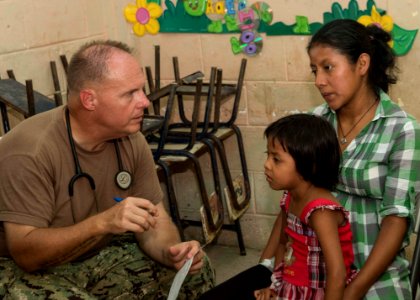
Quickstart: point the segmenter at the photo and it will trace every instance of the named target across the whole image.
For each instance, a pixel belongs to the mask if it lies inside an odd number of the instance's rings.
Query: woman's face
[[[359,60],[356,64],[352,64],[346,56],[340,53],[337,49],[324,45],[315,45],[309,50],[310,66],[315,78],[315,85],[319,90],[324,99],[331,109],[337,110],[350,103],[355,98],[361,87],[363,82],[363,78],[359,66]]]

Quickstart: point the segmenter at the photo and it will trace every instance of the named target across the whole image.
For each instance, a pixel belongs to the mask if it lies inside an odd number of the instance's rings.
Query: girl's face
[[[266,179],[270,186],[274,190],[288,190],[293,189],[297,181],[300,177],[299,173],[297,172],[295,162],[291,155],[282,147],[278,140],[272,138],[268,138],[267,143],[267,157],[264,166]]]
[[[324,45],[315,45],[309,50],[310,66],[315,78],[315,84],[328,105],[332,110],[337,110],[351,102],[355,98],[361,87],[363,82],[362,74],[365,74],[364,69],[359,65],[361,64],[360,59],[356,64],[352,64],[346,56],[340,53],[337,49]]]

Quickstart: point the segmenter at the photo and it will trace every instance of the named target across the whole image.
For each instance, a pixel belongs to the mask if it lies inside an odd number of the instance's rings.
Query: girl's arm
[[[286,216],[282,209],[278,215],[273,226],[270,236],[266,245],[261,255],[260,260],[261,261],[264,259],[270,259],[273,257],[277,257],[278,249],[281,243],[283,230],[286,219]]]
[[[369,289],[386,270],[400,250],[405,235],[408,228],[408,223],[406,218],[389,215],[383,219],[379,235],[369,256],[366,262],[356,277],[345,290],[345,295],[344,299],[362,299]]]
[[[344,218],[341,212],[328,210],[317,209],[310,215],[309,224],[315,231],[321,246],[326,265],[326,286],[324,300],[330,300],[341,299],[343,298],[346,281],[346,269],[339,239],[338,226],[343,222]]]
[[[285,245],[287,241],[284,231],[286,224],[286,220],[287,218],[285,213],[282,209],[278,215],[274,224],[268,241],[264,250],[261,255],[260,262],[264,259],[270,259],[275,257],[274,263],[274,267],[283,260],[284,253],[285,249]],[[254,291],[254,295],[257,300],[272,299],[271,296],[273,293],[269,287],[258,290]]]

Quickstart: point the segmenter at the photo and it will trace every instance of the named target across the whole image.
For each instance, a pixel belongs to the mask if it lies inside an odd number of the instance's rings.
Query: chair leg
[[[233,185],[233,182],[225,151],[223,144],[219,139],[214,136],[206,143],[214,143],[216,149],[218,153],[226,183],[230,194],[233,200],[233,205],[236,210],[244,210],[247,206],[249,202],[250,197],[250,193],[246,193],[244,201],[240,204],[238,203],[237,194]],[[240,249],[240,255],[246,255],[246,251],[244,241],[240,224],[239,217],[233,220],[234,224],[230,225],[225,224],[223,227],[225,229],[235,231],[237,235],[238,245]],[[226,199],[226,202],[231,200],[230,199]],[[216,156],[214,159],[217,160]]]
[[[0,102],[0,108],[2,120],[3,126],[3,130],[4,134],[10,131],[10,125],[7,112],[7,108],[5,104],[2,102]]]
[[[198,181],[201,193],[202,203],[205,208],[207,219],[212,221],[209,223],[212,230],[217,231],[222,227],[224,213],[223,204],[221,200],[221,193],[219,177],[218,172],[217,161],[211,160],[213,179],[218,202],[217,205],[219,215],[219,219],[214,224],[211,213],[212,209],[210,204],[206,186],[205,185],[204,176],[202,172],[198,158],[193,154],[189,152],[186,152],[186,156],[188,156],[193,163]],[[215,156],[214,149],[215,148],[209,147],[210,156],[211,158]]]
[[[159,159],[156,163],[161,167],[164,173],[168,200],[169,203],[170,213],[173,221],[177,227],[182,241],[185,241],[185,235],[184,235],[182,223],[181,218],[179,214],[179,211],[173,186],[172,179],[171,175],[172,175],[171,171],[168,165],[164,162],[160,160]]]
[[[244,177],[245,186],[247,198],[248,203],[249,202],[251,193],[250,187],[250,183],[248,171],[245,154],[245,149],[241,132],[238,126],[237,126],[233,124],[231,127],[234,131],[237,139],[238,147],[240,156],[242,172]]]
[[[183,156],[187,157],[189,161],[192,165],[200,194],[202,204],[204,208],[204,213],[206,221],[206,225],[203,225],[202,222],[190,220],[182,220],[183,224],[196,226],[197,225],[202,226],[205,240],[205,244],[211,242],[218,234],[223,225],[223,204],[221,200],[220,189],[220,184],[217,180],[214,184],[215,184],[216,203],[212,206],[211,200],[208,195],[203,173],[200,164],[198,157],[189,151],[166,150],[161,159],[162,161],[166,155]],[[212,168],[213,178],[214,180],[218,177],[217,161],[215,165],[212,161]],[[217,213],[217,219],[213,218],[214,213]],[[209,149],[210,153],[212,150],[210,147]]]
[[[240,221],[239,219],[238,219],[234,221],[235,230],[237,234],[238,243],[240,250],[240,255],[244,256],[246,255],[246,251],[244,242],[241,228]]]

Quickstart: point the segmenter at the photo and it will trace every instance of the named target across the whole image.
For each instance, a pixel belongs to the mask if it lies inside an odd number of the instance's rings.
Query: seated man
[[[193,257],[190,273],[180,292],[180,299],[194,299],[214,285],[214,276],[208,260],[197,241],[181,242],[177,230],[164,208],[163,197],[152,156],[144,137],[139,131],[144,112],[149,102],[143,91],[145,80],[141,67],[126,45],[113,41],[96,41],[85,45],[72,57],[68,69],[68,104],[30,118],[22,122],[2,138],[0,145],[0,290],[0,298],[25,299],[65,298],[83,299],[102,298],[113,299],[117,297],[147,299],[166,299],[176,270],[181,268],[186,260]]]

